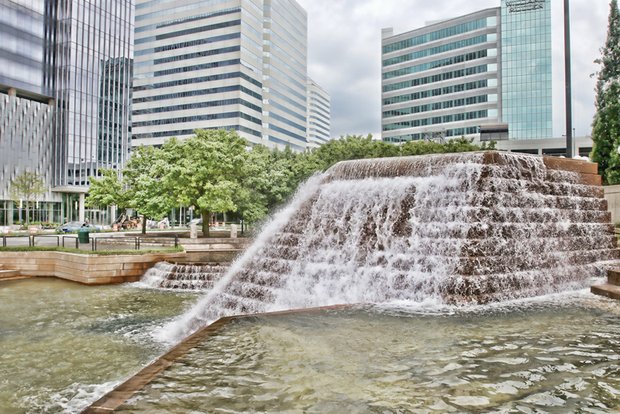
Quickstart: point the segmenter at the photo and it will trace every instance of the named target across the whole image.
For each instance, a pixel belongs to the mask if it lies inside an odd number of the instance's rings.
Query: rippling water
[[[620,413],[620,305],[582,292],[466,310],[440,310],[430,313],[402,310],[371,308],[313,314],[250,318],[233,322],[175,364],[118,411],[136,413],[245,413],[249,412],[310,413]]]
[[[182,294],[134,288],[130,286],[112,286],[90,287],[53,279],[30,279],[19,281],[0,283],[0,413],[14,414],[27,413],[62,413],[78,411],[162,353],[165,347],[151,338],[150,333],[158,326],[186,309],[197,297],[193,294]]]

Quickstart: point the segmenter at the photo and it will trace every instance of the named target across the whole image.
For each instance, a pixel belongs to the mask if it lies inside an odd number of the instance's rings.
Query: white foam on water
[[[523,155],[503,154],[502,165],[485,165],[482,154],[457,155],[357,161],[338,164],[325,174],[315,176],[302,186],[290,204],[273,216],[251,246],[231,267],[223,278],[187,313],[157,332],[157,340],[176,342],[193,331],[223,316],[343,304],[391,304],[410,309],[442,309],[447,296],[459,297],[462,302],[475,301],[486,295],[493,295],[493,300],[508,300],[524,296],[542,295],[585,287],[589,276],[600,275],[595,258],[580,262],[580,255],[593,253],[607,230],[604,224],[590,219],[600,213],[599,200],[589,194],[589,188],[579,184],[575,173],[547,170],[541,158]]]

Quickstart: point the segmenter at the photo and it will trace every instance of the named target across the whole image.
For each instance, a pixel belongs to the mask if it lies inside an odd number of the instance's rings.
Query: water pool
[[[580,292],[457,311],[453,309],[427,313],[372,308],[307,314],[245,318],[234,321],[178,361],[117,411],[123,413],[245,413],[249,412],[296,413],[620,413],[620,306],[615,302]]]
[[[228,324],[181,359],[116,411],[122,413],[245,413],[250,412],[319,413],[620,413],[620,307],[617,303],[582,291],[496,305],[463,309],[449,308],[426,311],[371,307],[317,313],[247,317]],[[34,279],[0,283],[0,413],[44,413],[77,412],[163,353],[168,345],[153,340],[152,333],[197,301],[197,294],[141,289],[131,285],[90,287],[53,279]]]
[[[161,354],[166,347],[152,339],[150,335],[155,328],[182,312],[196,300],[196,295],[136,288],[130,285],[91,287],[55,279],[39,278],[0,283],[0,383],[0,414],[77,412],[99,396]]]

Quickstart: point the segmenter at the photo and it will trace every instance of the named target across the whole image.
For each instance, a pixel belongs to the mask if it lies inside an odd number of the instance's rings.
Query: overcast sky
[[[381,28],[393,27],[396,34],[421,27],[427,22],[461,15],[489,7],[499,7],[500,0],[297,0],[308,13],[308,74],[331,94],[332,106],[332,137],[348,134],[371,134],[380,137],[380,60]],[[593,62],[598,56],[606,36],[609,0],[571,0],[572,74],[573,102],[573,125],[577,136],[589,135],[593,113],[594,81],[590,76],[598,67]],[[562,0],[552,0],[552,15],[553,39],[553,89],[554,135],[558,137],[565,133],[564,104],[563,27]]]

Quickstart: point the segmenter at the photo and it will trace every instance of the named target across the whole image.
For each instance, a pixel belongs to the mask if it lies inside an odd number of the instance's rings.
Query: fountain
[[[400,302],[446,304],[486,303],[587,287],[592,277],[602,277],[610,263],[620,257],[595,163],[499,152],[479,152],[341,162],[305,184],[291,203],[268,224],[256,241],[194,309],[168,328],[164,335],[174,341],[223,316],[341,304]]]
[[[209,290],[219,281],[225,272],[228,266],[218,262],[208,263],[195,263],[189,264],[169,263],[164,261],[158,263],[152,268],[147,271],[138,283],[143,286],[153,288],[158,288],[182,290]]]
[[[214,406],[229,412],[247,412],[248,408],[263,412],[389,412],[406,410],[413,412],[566,412],[583,411],[616,412],[620,405],[614,335],[619,329],[616,306],[581,291],[620,257],[594,163],[493,152],[343,162],[309,180],[290,203],[268,223],[252,245],[190,311],[161,331],[165,339],[181,342],[83,412],[185,412]],[[556,292],[564,293],[527,301],[511,300]]]

